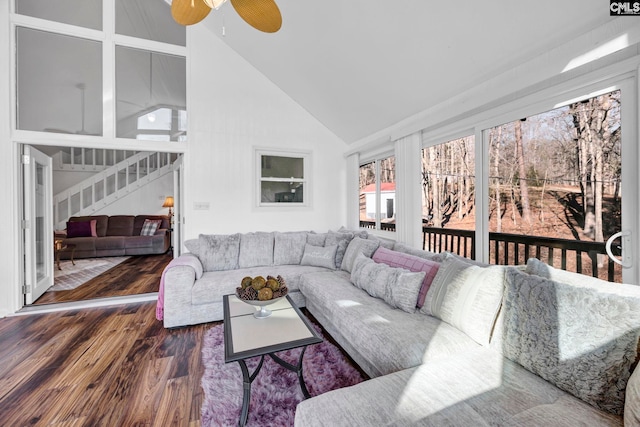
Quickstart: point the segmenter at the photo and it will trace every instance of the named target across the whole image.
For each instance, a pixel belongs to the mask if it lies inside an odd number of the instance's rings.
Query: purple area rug
[[[201,425],[205,427],[238,425],[242,401],[242,375],[238,362],[224,364],[224,348],[223,325],[217,325],[205,333],[202,354],[205,371],[201,381],[204,392],[204,399],[201,412]],[[252,384],[250,405],[247,426],[293,426],[296,406],[303,398],[296,374],[282,367],[266,355],[261,371]],[[303,360],[303,369],[306,386],[312,397],[332,390],[356,384],[364,380],[361,374],[342,353],[337,347],[329,342],[324,334],[325,341],[307,347]],[[278,356],[290,363],[297,364],[301,348],[278,352]],[[259,362],[260,358],[247,359],[247,365],[251,374]],[[321,328],[314,324],[315,328],[322,333]]]

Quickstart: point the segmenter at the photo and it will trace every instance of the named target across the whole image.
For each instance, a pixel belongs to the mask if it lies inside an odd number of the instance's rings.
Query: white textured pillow
[[[273,255],[273,265],[299,265],[302,258],[307,240],[307,231],[301,232],[275,232]]]
[[[240,245],[238,263],[240,268],[260,266],[268,266],[273,264],[274,244],[274,233],[268,232],[253,232],[240,235]]]
[[[338,246],[336,245],[332,245],[324,247],[320,246],[316,246],[306,243],[304,251],[300,264],[301,265],[305,265],[323,267],[333,270],[336,270],[335,261],[335,256]]]
[[[482,345],[488,345],[493,327],[502,301],[504,290],[504,278],[505,266],[496,266],[482,267],[469,264],[454,257],[447,257],[442,263],[427,293],[424,304],[420,311],[438,318],[454,326]]]
[[[373,240],[365,239],[358,237],[354,237],[349,243],[341,263],[341,269],[350,273],[351,271],[355,260],[359,253],[367,257],[371,258],[373,254],[379,245],[379,242]]]
[[[627,384],[625,395],[624,418],[625,425],[632,426],[636,426],[640,425],[640,370],[636,367]]]
[[[384,264],[379,264],[364,255],[360,253],[355,259],[351,273],[351,281],[357,287],[364,290],[371,296],[382,299],[391,306],[402,310],[411,313],[415,312],[418,295],[425,276],[425,272],[413,272],[400,268],[394,268]]]
[[[637,356],[637,348],[640,331],[640,297],[615,294],[581,286],[574,286],[521,272],[515,269],[509,269],[506,274],[503,351],[505,356],[560,388],[602,410],[620,415],[624,412],[625,391],[630,375],[630,369]]]

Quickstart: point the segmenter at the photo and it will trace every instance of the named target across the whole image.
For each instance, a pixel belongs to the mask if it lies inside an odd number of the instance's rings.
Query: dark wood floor
[[[136,295],[158,291],[160,278],[163,268],[174,258],[169,254],[162,255],[134,256],[73,290],[46,292],[33,304],[38,305],[62,302],[81,301],[97,298]]]
[[[203,369],[201,351],[203,334],[216,323],[169,330],[163,329],[162,322],[155,320],[155,303],[139,303],[105,308],[29,315],[0,319],[0,426],[46,425],[67,426],[131,426],[135,425],[180,426],[198,426],[203,395],[200,385]]]

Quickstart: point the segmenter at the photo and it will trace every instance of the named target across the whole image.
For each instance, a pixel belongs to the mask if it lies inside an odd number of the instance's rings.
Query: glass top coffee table
[[[297,374],[302,392],[306,399],[310,396],[303,379],[302,364],[303,357],[307,346],[322,342],[322,338],[311,325],[309,321],[294,304],[288,295],[268,307],[273,313],[267,318],[255,318],[254,314],[258,308],[245,303],[232,294],[223,296],[224,325],[225,363],[238,362],[243,374],[243,402],[239,424],[243,427],[247,421],[250,398],[251,384],[257,376],[263,364],[265,355],[270,357],[281,366]],[[290,364],[278,357],[275,353],[299,347],[303,347],[297,365]],[[250,374],[244,359],[261,356],[258,367]]]

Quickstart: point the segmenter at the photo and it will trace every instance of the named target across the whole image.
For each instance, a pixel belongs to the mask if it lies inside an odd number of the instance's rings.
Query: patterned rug
[[[72,264],[71,260],[65,260],[60,262],[61,271],[54,263],[54,285],[47,290],[47,292],[67,290],[72,290],[130,258],[127,255],[123,257],[115,257],[93,258],[75,260],[75,265]]]
[[[238,426],[242,402],[242,375],[238,362],[224,364],[224,350],[223,325],[217,325],[205,333],[202,353],[205,370],[202,380],[202,385],[205,395],[201,412],[201,427],[226,426]],[[251,396],[247,426],[293,426],[296,406],[303,398],[296,374],[280,366],[269,357],[265,357],[262,368],[252,385]],[[308,346],[303,359],[303,369],[305,381],[310,394],[314,396],[336,389],[353,385],[365,380],[361,374],[342,353],[339,349],[325,338],[322,343]],[[301,348],[278,353],[278,357],[296,365]],[[253,372],[260,358],[247,359],[248,369]],[[314,324],[315,328],[322,334],[321,328]]]

